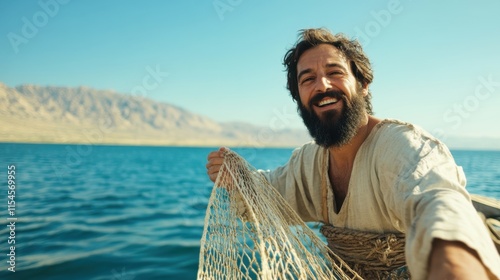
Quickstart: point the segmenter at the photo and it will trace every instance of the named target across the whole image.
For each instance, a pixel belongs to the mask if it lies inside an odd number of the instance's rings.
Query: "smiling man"
[[[361,124],[367,121],[367,109],[371,114],[371,109],[365,99],[368,95],[368,84],[363,85],[357,82],[353,75],[350,65],[345,59],[341,52],[331,45],[323,44],[309,50],[301,56],[296,66],[298,71],[297,80],[291,81],[294,85],[289,84],[289,88],[294,87],[298,83],[299,95],[295,92],[293,96],[298,103],[300,112],[306,126],[318,145],[329,147],[346,145],[356,134]]]
[[[485,227],[471,204],[470,197],[465,188],[466,181],[462,169],[456,165],[451,154],[445,145],[421,129],[411,124],[394,120],[381,120],[373,116],[369,87],[373,79],[373,72],[369,61],[358,42],[350,40],[340,34],[335,35],[324,29],[309,29],[303,31],[297,44],[285,54],[284,64],[287,69],[287,86],[302,118],[314,141],[295,150],[287,164],[272,171],[261,171],[267,179],[283,196],[304,221],[320,221],[324,223],[321,232],[325,235],[332,250],[347,259],[350,253],[341,250],[341,235],[358,238],[355,243],[364,244],[363,233],[380,236],[375,244],[386,244],[386,249],[377,259],[383,260],[382,270],[366,263],[366,259],[359,256],[348,262],[365,278],[393,277],[419,279],[498,279],[500,275],[500,259]],[[223,160],[223,148],[208,155],[207,172],[214,182]],[[387,252],[399,242],[403,245],[404,251],[387,256]],[[371,255],[377,248],[353,248],[367,251],[366,256]]]

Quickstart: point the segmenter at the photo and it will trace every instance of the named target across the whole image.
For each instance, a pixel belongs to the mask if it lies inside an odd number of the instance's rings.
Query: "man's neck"
[[[339,168],[352,168],[356,154],[360,147],[364,142],[376,124],[380,122],[380,120],[372,116],[368,115],[362,123],[358,130],[358,131],[351,141],[345,145],[338,147],[329,148],[330,159],[330,163]]]
[[[337,214],[339,212],[347,195],[348,191],[351,174],[357,152],[375,126],[375,125],[381,121],[371,116],[367,116],[366,118],[359,128],[356,134],[350,142],[343,146],[329,149],[329,166],[328,173],[335,199],[334,209]]]

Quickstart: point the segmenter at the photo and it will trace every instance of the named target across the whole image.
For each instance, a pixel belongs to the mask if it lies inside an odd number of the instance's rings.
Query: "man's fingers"
[[[214,158],[219,158],[220,156],[221,158],[220,153],[219,151],[213,151],[209,153],[207,157],[207,160],[210,160]]]
[[[224,158],[224,155],[226,151],[229,151],[229,148],[225,147],[222,147],[218,149],[218,150],[210,152],[208,155],[207,159],[210,160],[212,158]]]
[[[221,165],[217,165],[217,164],[215,165],[207,166],[207,173],[209,174],[218,173],[221,167]]]
[[[222,165],[224,161],[224,159],[222,158],[213,158],[211,159],[210,159],[206,165],[207,168],[213,165]]]
[[[222,147],[218,149],[218,150],[210,152],[207,157],[208,162],[206,165],[207,173],[211,181],[215,182],[221,167],[224,161],[224,155],[228,150],[229,152],[229,148],[225,147]]]

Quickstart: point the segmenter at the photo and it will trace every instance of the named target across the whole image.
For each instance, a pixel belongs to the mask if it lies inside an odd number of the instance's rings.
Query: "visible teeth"
[[[323,99],[321,102],[320,101],[318,105],[319,107],[335,103],[339,100],[335,98],[326,98],[327,99]]]

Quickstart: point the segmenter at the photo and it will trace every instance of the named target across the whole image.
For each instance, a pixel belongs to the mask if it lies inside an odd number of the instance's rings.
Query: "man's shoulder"
[[[419,150],[424,146],[435,147],[437,146],[445,148],[445,144],[425,130],[419,126],[411,123],[393,119],[384,119],[378,124],[375,139],[376,146],[384,145],[392,150],[400,150],[404,151]]]
[[[377,133],[379,137],[389,138],[394,139],[405,139],[413,141],[430,141],[438,143],[441,143],[440,140],[435,137],[425,130],[419,126],[411,123],[399,120],[393,119],[385,119],[377,124]]]

